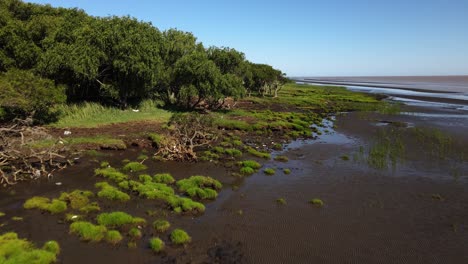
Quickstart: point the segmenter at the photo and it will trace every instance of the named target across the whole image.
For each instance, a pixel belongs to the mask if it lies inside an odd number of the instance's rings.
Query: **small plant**
[[[153,180],[153,179],[150,175],[146,174],[141,174],[143,175],[139,175],[139,180],[144,183],[148,182],[152,182]]]
[[[279,198],[275,201],[279,204],[282,205],[286,205],[286,200],[283,198]]]
[[[191,242],[191,238],[184,230],[180,229],[176,229],[174,230],[173,230],[170,236],[171,240],[174,244],[181,245],[186,244]]]
[[[170,223],[166,220],[157,220],[153,222],[153,225],[154,229],[161,233],[167,231],[170,227]]]
[[[281,151],[283,148],[282,144],[278,143],[277,143],[273,145],[272,149],[279,151]]]
[[[32,209],[34,208],[49,212],[53,214],[55,214],[63,212],[67,210],[67,204],[63,201],[57,200],[59,199],[53,199],[51,202],[49,198],[36,196],[29,199],[24,203],[23,207],[26,209]]]
[[[157,183],[171,184],[175,182],[175,180],[172,176],[171,174],[167,173],[161,173],[153,176],[153,181]]]
[[[126,202],[126,201],[130,200],[130,196],[128,194],[121,191],[115,187],[110,185],[106,182],[100,182],[95,184],[96,189],[97,188],[101,188],[101,189],[97,194],[98,197],[116,201]]]
[[[287,162],[289,160],[287,156],[279,155],[278,157],[277,155],[274,159],[277,161],[283,162]]]
[[[130,162],[128,163],[121,169],[125,172],[137,172],[142,171],[147,169],[147,166],[138,162]]]
[[[248,147],[247,149],[248,153],[254,156],[265,159],[271,159],[271,157],[270,153],[264,152],[259,151],[251,147]]]
[[[55,241],[48,241],[43,245],[42,249],[49,252],[53,253],[53,254],[57,255],[59,254],[61,250],[60,249],[60,245]]]
[[[124,174],[116,169],[111,167],[109,167],[105,168],[97,169],[94,171],[96,176],[99,176],[107,178],[116,182],[120,182],[128,179],[128,176]]]
[[[165,246],[164,242],[159,238],[151,238],[149,242],[150,247],[154,252],[158,253],[164,250]]]
[[[283,173],[287,175],[291,173],[291,170],[287,168],[285,168],[284,170],[283,168]]]
[[[263,172],[267,175],[274,175],[275,173],[275,169],[271,168],[265,168]]]
[[[87,214],[91,212],[97,212],[101,210],[101,209],[97,202],[93,202],[89,204],[81,208],[80,207],[80,212]]]
[[[142,233],[139,229],[135,227],[130,229],[128,235],[129,233],[129,236],[133,239],[140,239],[142,237]]]
[[[243,145],[242,141],[240,140],[233,140],[232,143],[233,146],[239,147]]]
[[[75,190],[72,193],[62,192],[59,198],[59,200],[63,201],[68,203],[72,209],[79,209],[85,206],[89,203],[89,197],[91,197],[95,194],[89,191]]]
[[[312,198],[309,202],[309,203],[319,207],[321,207],[325,204],[324,203],[321,199],[315,198],[313,200]]]
[[[1,212],[0,213],[0,217],[6,216],[5,215],[5,213]]]
[[[11,217],[11,220],[14,221],[22,221],[25,219],[23,217],[15,216]]]
[[[105,236],[105,240],[109,243],[115,245],[119,243],[123,238],[119,231],[115,230],[108,230]]]
[[[106,213],[102,213],[97,216],[97,220],[98,224],[109,228],[118,228],[125,225],[137,225],[141,224],[145,220],[141,218],[135,218],[128,214],[124,212],[116,211],[117,212]]]
[[[110,163],[106,161],[102,161],[100,164],[101,169],[102,168],[106,168],[110,167]]]
[[[251,175],[255,173],[255,169],[254,169],[250,167],[243,167],[240,169],[240,173],[243,175]]]
[[[244,167],[249,167],[256,170],[261,168],[261,165],[257,162],[253,160],[246,160],[239,163],[239,164]]]
[[[207,176],[192,176],[188,178],[180,180],[176,183],[179,188],[179,191],[183,192],[187,194],[191,197],[198,197],[201,199],[214,199],[217,197],[217,193],[215,190],[221,189],[222,185],[219,181]]]
[[[79,221],[75,222],[70,225],[70,233],[78,235],[81,239],[85,241],[98,242],[102,240],[105,236],[107,232],[107,228],[105,226],[99,225],[95,225],[89,222]]]
[[[137,247],[137,243],[134,241],[130,241],[127,243],[127,247],[131,249],[133,249]]]
[[[147,160],[149,157],[148,156],[144,154],[140,154],[137,158],[137,160],[142,161]]]
[[[233,157],[240,157],[242,156],[242,152],[240,150],[232,148],[225,150],[225,154],[226,154]]]

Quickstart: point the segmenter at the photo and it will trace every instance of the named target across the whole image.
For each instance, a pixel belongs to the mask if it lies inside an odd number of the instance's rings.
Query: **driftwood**
[[[43,127],[31,127],[23,122],[17,122],[16,124],[8,126],[0,127],[0,184],[5,185],[11,185],[16,183],[21,180],[30,179],[35,179],[45,176],[50,177],[53,172],[64,168],[71,163],[62,153],[66,150],[61,139],[54,140]],[[39,148],[34,146],[34,142],[39,140],[51,140],[51,144],[46,147]]]
[[[154,156],[160,157],[166,160],[187,161],[196,161],[197,159],[195,148],[201,147],[210,144],[218,138],[218,131],[213,125],[213,121],[212,117],[208,115],[196,114],[193,113],[184,115],[182,114],[174,115],[170,122],[170,131],[165,135],[163,140],[159,144],[158,149]]]

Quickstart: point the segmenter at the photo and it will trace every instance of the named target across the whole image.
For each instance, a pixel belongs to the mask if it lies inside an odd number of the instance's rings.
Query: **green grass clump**
[[[175,182],[175,180],[172,176],[171,174],[167,173],[161,173],[153,176],[153,181],[157,183],[171,184]]]
[[[287,168],[285,168],[284,170],[283,168],[283,173],[287,175],[291,173],[291,170]]]
[[[0,263],[11,264],[28,264],[30,263],[47,264],[56,262],[56,256],[60,253],[60,248],[57,242],[51,241],[45,243],[42,249],[38,249],[30,242],[24,239],[20,239],[16,233],[11,232],[0,235]]]
[[[272,148],[273,149],[279,151],[281,151],[283,148],[282,144],[278,143],[277,143],[273,145]]]
[[[0,212],[0,217],[6,216],[5,215],[5,213],[4,212]]]
[[[102,168],[105,168],[110,167],[110,163],[106,161],[102,161],[100,164],[101,169]]]
[[[242,152],[240,150],[232,148],[228,149],[225,149],[225,154],[226,154],[233,157],[240,157],[242,156]]]
[[[152,141],[154,146],[158,148],[162,147],[164,144],[166,140],[166,137],[163,135],[155,133],[149,133],[148,136],[151,141]]]
[[[121,191],[117,188],[108,184],[107,182],[100,182],[95,184],[96,189],[97,188],[101,188],[101,189],[97,194],[98,197],[116,201],[126,202],[126,201],[130,200],[130,196],[126,193]]]
[[[263,172],[267,175],[274,175],[275,173],[275,169],[271,168],[265,168]]]
[[[321,199],[315,198],[313,199],[312,199],[308,202],[311,204],[321,207],[325,204],[324,203]]]
[[[140,239],[142,236],[142,232],[137,228],[134,227],[130,229],[128,233],[131,238],[134,239]]]
[[[126,190],[136,191],[141,185],[144,185],[140,182],[132,180],[127,180],[129,181],[122,181],[118,183],[119,188]]]
[[[135,172],[142,171],[147,169],[147,166],[138,162],[131,162],[127,163],[122,169],[124,172]]]
[[[148,156],[144,154],[140,154],[137,158],[137,160],[142,161],[143,161],[149,158]]]
[[[153,180],[153,179],[150,175],[146,174],[141,174],[143,175],[139,175],[139,180],[144,183],[148,182],[152,182]]]
[[[179,188],[179,191],[183,192],[187,194],[191,197],[198,197],[201,199],[214,199],[218,196],[216,190],[221,189],[223,185],[219,181],[207,176],[192,176],[188,178],[180,180],[176,183]]]
[[[123,238],[119,231],[115,230],[110,230],[105,234],[105,238],[106,242],[107,242],[114,245],[118,244]]]
[[[208,150],[209,151],[204,151],[201,156],[200,159],[200,160],[204,161],[208,161],[217,160],[221,157],[219,155]]]
[[[79,209],[87,205],[90,201],[89,202],[89,197],[95,196],[92,192],[88,191],[78,190],[74,190],[72,193],[62,192],[59,198],[59,200],[63,201],[68,203],[72,209]]]
[[[205,206],[201,203],[194,201],[189,198],[183,197],[172,196],[170,201],[167,201],[176,213],[187,212],[197,213],[198,212],[200,213],[205,211]]]
[[[158,253],[164,250],[165,246],[164,242],[159,238],[151,238],[149,242],[150,247],[154,252]]]
[[[191,242],[191,238],[184,230],[180,229],[176,229],[174,230],[173,230],[170,236],[171,240],[174,244],[181,245],[186,244]]]
[[[48,241],[43,245],[42,249],[46,251],[50,252],[56,255],[58,255],[60,252],[61,251],[59,243],[55,241]]]
[[[128,179],[128,176],[114,168],[110,167],[106,167],[108,168],[103,168],[97,169],[94,171],[96,176],[101,176],[107,178],[116,182],[120,182]]]
[[[286,200],[283,198],[279,198],[276,200],[278,204],[285,205],[286,205]]]
[[[96,219],[99,225],[101,225],[110,228],[117,228],[128,225],[133,225],[131,226],[140,225],[144,225],[146,224],[146,220],[142,218],[136,217],[134,217],[124,212],[116,211],[117,212],[106,213],[102,213],[98,215]]]
[[[277,161],[283,162],[287,162],[289,160],[287,156],[279,155],[278,157],[277,155],[274,159]]]
[[[232,145],[238,147],[242,146],[243,144],[244,143],[240,140],[232,140]]]
[[[53,214],[61,213],[67,210],[67,206],[66,202],[57,199],[53,199],[51,202],[49,198],[35,196],[29,199],[24,203],[23,207],[26,209],[39,209],[45,211],[47,211]]]
[[[240,162],[240,165],[243,167],[249,167],[256,170],[261,168],[261,165],[257,162],[253,160],[247,160]]]
[[[95,225],[89,222],[81,221],[71,223],[69,231],[71,234],[75,234],[79,236],[82,240],[86,241],[97,242],[101,241],[105,236],[107,232],[107,228],[105,226],[99,225]]]
[[[251,147],[248,147],[247,150],[248,153],[254,156],[265,159],[271,159],[271,157],[270,153],[264,152],[259,151]]]
[[[164,197],[174,195],[174,191],[171,187],[166,185],[167,184],[150,182],[144,182],[146,183],[137,186],[136,189],[140,196],[144,197],[148,199],[163,199]]]
[[[161,219],[153,222],[153,226],[155,230],[159,232],[163,232],[167,231],[170,227],[170,223],[166,220],[161,220]]]
[[[255,173],[256,171],[256,170],[250,167],[243,167],[240,169],[240,173],[243,175],[251,175]]]
[[[220,154],[224,154],[225,153],[225,149],[223,147],[217,146],[215,147],[213,147],[213,152]]]
[[[96,212],[100,211],[101,209],[97,202],[93,202],[79,209],[80,211],[81,212],[87,214],[87,213]]]

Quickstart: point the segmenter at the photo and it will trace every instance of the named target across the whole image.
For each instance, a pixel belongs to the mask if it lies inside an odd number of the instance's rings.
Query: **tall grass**
[[[122,110],[117,108],[103,106],[97,103],[87,103],[71,105],[62,105],[57,108],[61,112],[61,116],[57,122],[51,125],[57,127],[97,127],[101,125],[105,125],[115,123],[120,123],[134,121],[140,121],[144,120],[158,122],[167,122],[171,116],[171,113],[165,110],[158,108],[159,104],[157,101],[147,100],[142,102],[136,111],[129,109]]]

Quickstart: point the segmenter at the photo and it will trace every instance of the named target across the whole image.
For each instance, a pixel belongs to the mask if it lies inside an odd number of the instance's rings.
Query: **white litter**
[[[64,130],[64,135],[68,135],[72,134],[72,132],[67,130],[65,132]]]
[[[139,112],[141,110],[136,109],[132,109],[133,112]]]

